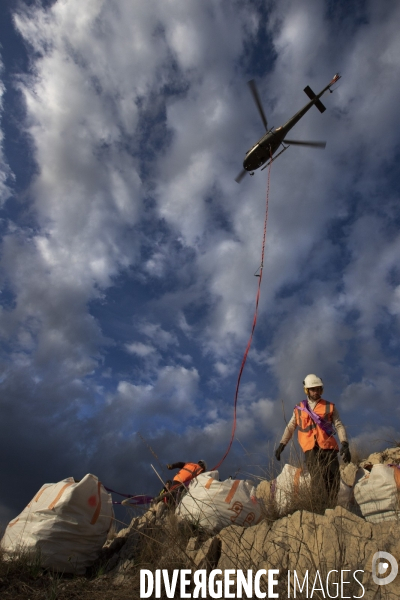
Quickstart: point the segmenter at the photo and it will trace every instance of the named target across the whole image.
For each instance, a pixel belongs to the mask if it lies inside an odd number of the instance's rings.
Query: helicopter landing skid
[[[262,167],[261,171],[263,170],[268,166],[275,160],[286,150],[289,148],[289,144],[288,146],[284,146],[283,150],[282,150],[273,158],[266,164]]]

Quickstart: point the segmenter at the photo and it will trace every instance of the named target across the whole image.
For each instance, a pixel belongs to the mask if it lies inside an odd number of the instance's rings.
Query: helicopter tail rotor
[[[315,99],[315,103],[314,103],[317,109],[322,113],[326,110],[326,108],[323,104],[317,97],[310,87],[311,86],[306,86],[306,88],[304,88],[304,91],[311,100]]]

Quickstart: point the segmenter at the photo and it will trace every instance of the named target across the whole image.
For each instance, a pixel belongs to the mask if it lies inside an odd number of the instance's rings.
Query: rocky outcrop
[[[111,573],[114,580],[117,585],[121,583],[134,571],[136,558],[141,551],[144,542],[149,535],[151,535],[155,527],[160,533],[162,530],[163,515],[165,512],[166,504],[160,503],[157,508],[148,510],[143,516],[134,518],[127,528],[121,529],[113,540],[107,542],[103,548],[102,555],[99,560],[106,563],[105,573]]]
[[[256,497],[261,500],[262,500],[265,505],[269,504],[271,493],[271,489],[272,481],[263,480],[257,485],[256,490]]]
[[[107,578],[112,580],[115,585],[129,584],[130,580],[137,575],[137,565],[139,561],[143,568],[151,569],[174,568],[183,568],[188,564],[194,565],[193,556],[199,555],[197,559],[198,563],[205,564],[214,551],[204,548],[200,548],[200,542],[203,543],[209,536],[199,533],[197,546],[193,542],[189,552],[185,550],[192,532],[191,526],[184,521],[180,521],[170,512],[165,504],[161,502],[149,510],[141,517],[134,518],[128,527],[121,530],[114,539],[105,545],[100,561],[106,564],[105,570]]]
[[[360,462],[360,466],[367,469],[369,465],[380,464],[400,464],[400,447],[396,447],[394,448],[389,448],[383,451],[371,454],[368,458]]]
[[[219,537],[215,536],[202,543],[198,538],[194,537],[190,539],[186,549],[186,553],[192,564],[195,569],[206,569],[208,572],[217,565],[221,554],[221,541]]]
[[[317,570],[323,579],[330,570],[348,570],[352,573],[358,569],[364,571],[360,580],[365,588],[364,598],[373,600],[380,587],[373,582],[371,575],[372,557],[378,550],[385,550],[400,559],[400,523],[394,522],[372,524],[340,507],[328,510],[322,515],[301,511],[280,519],[271,524],[265,521],[254,527],[246,529],[231,526],[221,531],[218,537],[221,541],[221,554],[217,564],[219,569],[279,569],[285,580],[283,585],[287,591],[287,571],[295,571],[303,577],[308,569],[311,579]],[[387,599],[400,598],[400,575],[395,581],[384,588]],[[354,581],[352,585],[357,596],[361,594],[361,587]],[[348,585],[347,592],[352,589]]]
[[[164,519],[157,524],[155,513],[149,513],[134,523],[115,539],[109,548],[116,550],[110,560],[107,575],[115,585],[129,584],[137,569],[136,558],[143,548],[143,535],[148,536],[155,526],[163,534],[158,537],[158,543],[165,545],[163,553],[153,568],[174,568],[205,569],[209,572],[213,569],[241,569],[244,573],[249,569],[255,572],[261,569],[279,569],[279,592],[287,598],[288,576],[293,587],[293,571],[302,582],[308,572],[310,592],[317,573],[323,583],[329,571],[344,572],[346,581],[344,595],[350,597],[359,596],[369,600],[380,598],[383,589],[372,580],[372,559],[375,553],[382,550],[390,553],[400,561],[400,522],[394,521],[372,524],[341,507],[325,510],[324,515],[300,511],[272,522],[265,520],[253,527],[244,528],[233,525],[222,530],[218,535],[205,538],[198,534],[187,541],[185,547],[175,542],[171,543],[170,532],[177,524],[172,515],[164,515]],[[400,574],[394,581],[384,587],[384,597],[388,600],[400,600]],[[330,580],[331,585],[330,594],[334,596],[333,582],[336,576],[335,572]],[[125,539],[122,546],[117,549],[121,539]],[[357,579],[352,578],[357,570]],[[180,543],[185,539],[181,536]]]
[[[348,463],[350,464],[342,465],[340,467],[340,475],[345,484],[351,487],[354,485],[356,478],[357,473],[359,469],[357,465],[353,463]]]

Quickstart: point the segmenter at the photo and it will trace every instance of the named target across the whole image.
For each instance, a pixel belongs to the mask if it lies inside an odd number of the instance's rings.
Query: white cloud
[[[6,200],[10,197],[12,193],[10,187],[10,180],[12,181],[14,179],[14,175],[11,170],[5,157],[3,148],[4,146],[4,134],[1,128],[0,131],[0,206],[3,206]],[[0,117],[3,110],[3,96],[5,92],[5,86],[0,79]],[[2,75],[3,69],[3,64],[0,56],[0,75]],[[1,125],[1,118],[0,123]]]
[[[169,346],[174,345],[178,345],[178,341],[174,333],[172,333],[163,329],[160,324],[156,323],[147,322],[143,322],[139,324],[138,329],[154,343],[158,348],[165,349]]]
[[[397,269],[398,259],[400,248],[400,240],[397,236],[389,238],[386,232],[387,219],[378,216],[369,215],[360,217],[353,227],[349,241],[349,247],[352,252],[352,262],[347,269],[344,278],[346,294],[346,301],[349,307],[360,311],[359,323],[362,327],[362,334],[366,336],[373,336],[376,325],[380,323],[382,319],[381,310],[387,308],[392,311],[396,306],[396,287],[390,283],[390,275],[393,269]],[[395,309],[393,314],[397,314]]]
[[[164,254],[160,252],[155,252],[150,259],[146,261],[145,265],[145,269],[149,275],[160,278],[165,274],[165,266],[164,268],[165,258],[166,258]]]
[[[142,342],[132,342],[134,343],[126,344],[125,346],[126,350],[131,354],[135,354],[141,357],[145,357],[155,352],[156,351],[154,347],[150,345],[141,343]]]
[[[132,384],[126,381],[121,381],[118,385],[118,395],[126,404],[129,408],[139,415],[142,414],[157,416],[163,415],[172,418],[178,415],[181,417],[190,415],[194,413],[195,402],[198,389],[199,375],[195,368],[188,369],[184,367],[176,367],[168,366],[160,369],[158,374],[158,378],[155,383],[144,385],[138,385]]]
[[[233,374],[233,370],[231,366],[227,364],[220,361],[217,361],[214,366],[215,369],[220,376],[224,378],[228,376]]]

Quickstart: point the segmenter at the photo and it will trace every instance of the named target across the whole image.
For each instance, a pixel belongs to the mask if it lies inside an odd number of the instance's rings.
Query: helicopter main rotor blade
[[[247,173],[247,170],[243,169],[242,170],[235,179],[236,182],[238,183],[242,182],[241,181]]]
[[[284,139],[283,142],[288,144],[291,145],[300,145],[318,148],[324,149],[326,146],[326,142],[310,141],[301,141]]]
[[[261,103],[256,85],[255,80],[250,80],[248,83],[250,89],[258,109],[262,120],[266,130],[268,131],[268,126],[264,111]]]

